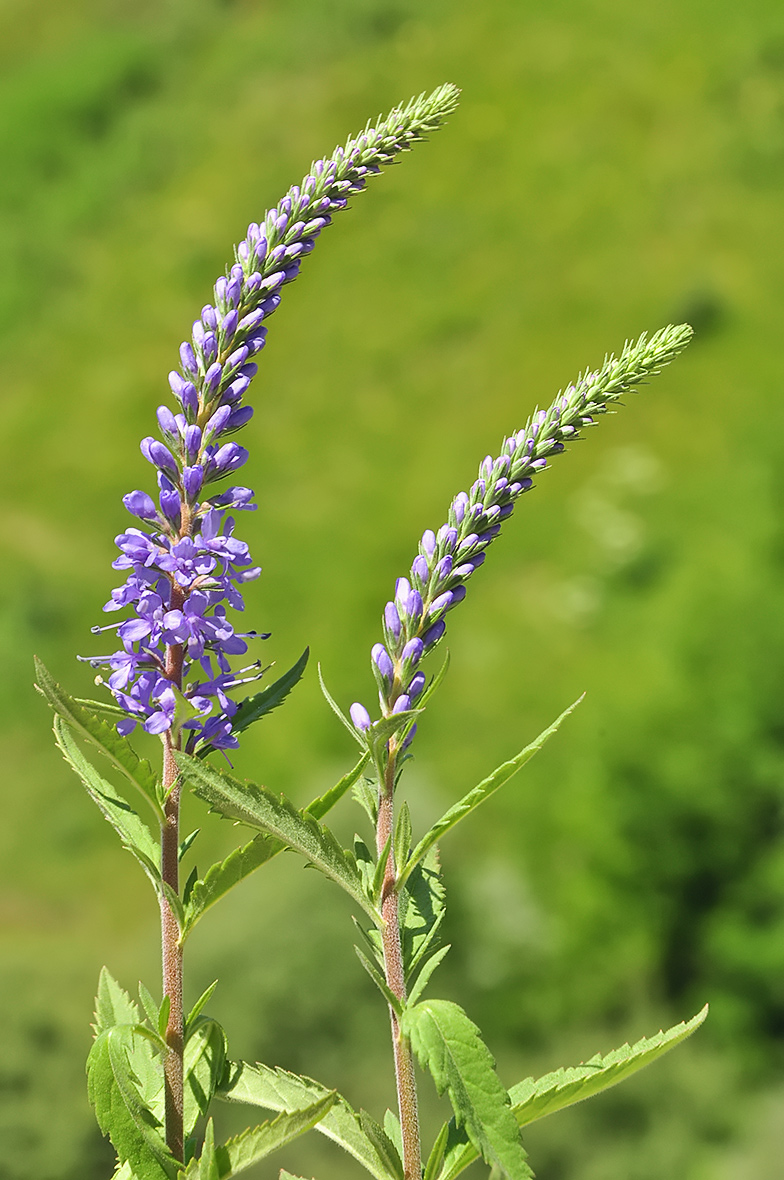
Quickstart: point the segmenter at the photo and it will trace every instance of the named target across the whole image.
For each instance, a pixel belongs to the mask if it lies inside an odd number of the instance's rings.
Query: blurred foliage
[[[1,0],[0,15],[0,327],[3,347],[2,540],[8,568],[1,596],[4,821],[0,828],[0,986],[5,1014],[0,1065],[1,1180],[107,1177],[110,1157],[93,1127],[81,1077],[94,985],[103,961],[128,986],[157,977],[156,918],[147,887],[48,743],[46,711],[30,689],[34,649],[75,693],[90,686],[73,653],[95,651],[89,632],[112,585],[113,535],[126,525],[120,495],[151,480],[138,450],[190,322],[246,225],[367,116],[448,79],[463,87],[463,105],[447,127],[335,221],[275,317],[257,386],[248,475],[263,507],[244,530],[266,573],[247,596],[251,622],[274,632],[266,653],[286,668],[308,642],[342,702],[371,693],[366,657],[394,579],[487,451],[581,369],[641,330],[686,317],[698,331],[690,353],[561,462],[513,520],[450,626],[453,670],[422,728],[406,789],[416,823],[431,819],[587,688],[589,698],[547,751],[443,849],[451,908],[445,988],[484,1027],[507,1082],[581,1059],[713,1005],[699,1038],[626,1088],[532,1129],[526,1141],[541,1180],[767,1180],[780,1173],[784,1047],[784,723],[784,505],[783,298],[784,10],[772,0],[624,4],[617,0],[418,0],[68,0]],[[284,857],[255,877],[189,945],[191,998],[220,974],[214,1005],[237,1054],[309,1072],[372,1110],[392,1101],[385,1017],[353,957],[347,907],[325,884]],[[247,739],[237,769],[304,800],[347,767],[353,753],[309,675],[288,704]],[[279,1162],[323,1180],[348,1174],[344,1163],[311,1135]],[[233,829],[210,822],[198,858],[233,845]]]

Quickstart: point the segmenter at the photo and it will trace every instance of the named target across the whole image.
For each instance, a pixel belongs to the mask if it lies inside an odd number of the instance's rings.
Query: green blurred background
[[[149,888],[53,749],[46,710],[31,690],[33,650],[77,694],[92,686],[73,654],[99,650],[89,631],[115,582],[113,536],[129,523],[119,497],[151,480],[139,451],[183,337],[244,229],[320,156],[382,109],[449,79],[464,88],[462,106],[445,129],[370,187],[324,236],[272,324],[245,440],[262,511],[241,521],[265,575],[248,592],[249,621],[274,633],[264,652],[285,669],[309,643],[338,699],[372,698],[367,650],[377,637],[379,612],[423,529],[441,522],[450,496],[473,479],[477,461],[581,369],[643,330],[688,318],[698,333],[689,353],[558,463],[517,513],[449,628],[453,670],[422,727],[406,788],[417,824],[428,822],[586,689],[588,699],[547,751],[443,848],[454,948],[435,985],[481,1023],[507,1084],[652,1032],[711,1003],[711,1020],[692,1042],[627,1086],[532,1129],[525,1139],[541,1180],[774,1180],[784,1151],[784,611],[784,256],[784,9],[775,1],[459,0],[0,0],[0,325],[3,380],[2,768],[0,931],[2,1180],[98,1180],[111,1174],[111,1154],[94,1128],[82,1078],[94,984],[103,962],[128,986],[158,983],[156,909]],[[220,974],[212,1012],[226,1025],[234,1054],[309,1072],[378,1114],[393,1098],[385,1012],[353,956],[349,907],[328,883],[281,857],[207,917],[189,946],[189,999]],[[323,704],[312,668],[288,705],[247,738],[237,769],[305,801],[348,767],[352,744]],[[361,1173],[313,1135],[266,1165],[328,1180]],[[236,831],[211,819],[198,862],[234,846]],[[346,840],[357,820],[346,805],[334,822]],[[442,1112],[424,1084],[426,1126]],[[189,801],[187,827],[204,817]]]

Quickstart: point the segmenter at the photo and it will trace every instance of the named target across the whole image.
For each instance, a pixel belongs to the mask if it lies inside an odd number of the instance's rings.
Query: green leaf
[[[204,1141],[198,1167],[198,1180],[220,1180],[220,1171],[216,1155],[213,1120],[209,1119],[206,1126]]]
[[[425,956],[437,943],[439,931],[445,915],[445,892],[441,877],[437,849],[433,848],[410,875],[399,896],[399,916],[403,957],[407,980],[409,980]]]
[[[602,1056],[598,1054],[585,1064],[555,1071],[535,1081],[531,1077],[511,1088],[510,1096],[515,1116],[521,1127],[546,1115],[589,1097],[617,1084],[666,1053],[686,1039],[704,1022],[708,1012],[707,1004],[694,1018],[647,1038],[643,1038],[632,1046],[627,1044]]]
[[[144,1101],[139,1089],[139,1082],[130,1065],[129,1058],[135,1036],[134,1029],[126,1025],[116,1025],[98,1034],[88,1058],[88,1091],[101,1131],[110,1138],[121,1163],[129,1163],[136,1180],[174,1180],[180,1166],[167,1148],[160,1130],[160,1122]]]
[[[191,1134],[200,1116],[205,1115],[225,1070],[226,1060],[226,1039],[224,1031],[216,1021],[205,1017],[197,1017],[193,1023],[184,1048],[184,1132],[186,1136]]]
[[[124,799],[117,795],[112,785],[105,780],[86,758],[74,739],[71,729],[58,715],[54,717],[54,730],[56,742],[66,760],[81,780],[88,794],[117,833],[123,845],[137,860],[157,891],[160,887],[160,871],[158,865],[160,854],[159,844],[145,823]]]
[[[226,859],[211,866],[204,878],[195,880],[190,890],[184,910],[183,940],[187,937],[205,912],[237,884],[283,849],[284,845],[279,841],[271,838],[265,834],[260,834],[247,844],[231,852]]]
[[[97,993],[95,1002],[94,1029],[97,1035],[118,1024],[126,1024],[133,1025],[139,1023],[140,1017],[138,1006],[104,966],[100,973]]]
[[[412,1005],[417,1003],[424,991],[433,973],[443,960],[450,949],[452,945],[446,945],[433,953],[423,964],[408,998],[408,1003]]]
[[[402,1014],[403,1008],[401,1000],[392,992],[382,974],[357,945],[355,951],[362,965],[378,988],[384,998],[399,1018]]]
[[[370,899],[375,906],[380,906],[382,892],[388,859],[389,859],[392,838],[390,833],[378,858],[372,880],[370,884]]]
[[[329,1094],[328,1090],[315,1081],[260,1064],[255,1067],[243,1062],[230,1067],[226,1084],[218,1089],[217,1096],[225,1100],[250,1104],[274,1111],[298,1110]],[[379,1158],[376,1150],[361,1128],[358,1117],[347,1101],[337,1094],[334,1104],[318,1123],[316,1130],[340,1146],[378,1180],[394,1180],[394,1175],[389,1172]]]
[[[155,1001],[152,995],[145,985],[140,981],[138,990],[140,999],[150,1025],[153,1029],[159,1027],[160,1007]]]
[[[160,784],[149,763],[139,758],[127,738],[118,734],[114,725],[106,722],[85,703],[80,703],[69,696],[53,678],[37,656],[35,660],[37,686],[57,715],[82,737],[97,747],[126,779],[142,793],[154,810],[160,823],[164,818],[160,800]]]
[[[323,795],[315,799],[303,809],[319,821],[358,780],[370,757],[369,751],[365,751],[355,766],[333,787]]]
[[[160,1036],[164,1039],[168,1023],[171,1006],[171,996],[165,995],[162,1001],[157,1020],[157,1029]]]
[[[309,658],[309,648],[306,648],[302,655],[292,667],[277,680],[262,691],[243,700],[232,718],[231,727],[234,734],[240,733],[282,704],[303,675]],[[214,751],[215,747],[207,743],[199,749],[198,757],[203,757]]]
[[[321,689],[325,698],[335,714],[353,738],[359,745],[363,751],[368,752],[368,748],[367,743],[343,712],[327,688],[323,676],[320,663],[317,670]]]
[[[422,1067],[430,1071],[440,1095],[448,1093],[458,1125],[464,1126],[470,1140],[489,1166],[497,1166],[508,1180],[529,1180],[532,1175],[521,1144],[518,1125],[511,1109],[509,1096],[495,1073],[493,1059],[481,1039],[477,1028],[456,1004],[441,1000],[430,1000],[404,1010],[401,1020],[401,1032],[409,1038]]]
[[[423,1180],[436,1180],[444,1158],[450,1128],[450,1124],[446,1123],[442,1127],[434,1143],[427,1161],[424,1172]]]
[[[185,776],[190,780],[197,795],[208,802],[212,808],[231,818],[260,829],[304,856],[325,875],[339,885],[377,922],[381,919],[365,894],[360,873],[352,855],[342,848],[331,831],[314,819],[312,815],[298,811],[292,803],[282,795],[278,797],[264,787],[249,783],[243,783],[187,755],[177,754],[177,761]]]
[[[217,1167],[217,1180],[224,1180],[251,1166],[312,1128],[330,1108],[335,1100],[335,1092],[329,1092],[326,1096],[308,1107],[295,1111],[282,1113],[275,1119],[248,1130],[214,1149],[214,1160]],[[200,1180],[200,1161],[192,1160],[184,1172],[185,1180]]]
[[[404,1180],[404,1173],[401,1155],[396,1146],[383,1127],[366,1110],[361,1110],[359,1115],[361,1127],[389,1172],[399,1180]]]
[[[180,863],[193,844],[195,840],[200,833],[200,829],[197,828],[181,841],[178,852],[178,860]]]
[[[415,867],[444,834],[469,814],[504,784],[536,754],[584,698],[584,694],[562,713],[555,722],[512,759],[504,763],[445,813],[419,842],[406,865],[402,867],[398,877],[399,884],[403,884]]]
[[[181,899],[175,890],[166,882],[161,880],[159,888],[161,893],[167,902],[177,923],[181,937],[184,928],[185,920],[185,910]]]
[[[185,1020],[185,1035],[187,1039],[191,1027],[204,1008],[211,998],[218,984],[218,980],[215,980],[212,984],[207,987],[193,1006]]]
[[[521,1127],[596,1094],[617,1084],[651,1063],[689,1037],[705,1020],[708,1010],[707,1004],[694,1018],[648,1038],[643,1038],[631,1047],[627,1044],[603,1056],[598,1054],[587,1063],[551,1072],[536,1080],[529,1078],[512,1087],[509,1093],[515,1119]],[[478,1154],[463,1132],[452,1124],[450,1146],[439,1180],[452,1180],[475,1160]]]
[[[374,830],[377,824],[378,812],[378,788],[376,782],[363,776],[355,782],[352,792],[353,798],[363,809],[367,815]]]
[[[400,808],[395,828],[394,843],[394,858],[396,866],[401,866],[405,864],[409,854],[412,840],[412,824],[408,804],[404,801]]]

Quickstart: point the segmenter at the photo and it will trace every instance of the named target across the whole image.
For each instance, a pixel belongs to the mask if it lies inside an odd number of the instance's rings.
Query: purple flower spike
[[[401,713],[407,710],[411,707],[411,701],[409,695],[403,693],[396,701],[392,710],[393,714]]]
[[[426,683],[426,677],[422,671],[417,671],[411,679],[408,688],[408,692],[409,698],[413,701],[416,697],[420,695],[424,688]]]
[[[192,338],[180,346],[180,368],[168,377],[178,408],[160,407],[157,420],[165,442],[149,437],[140,444],[143,455],[158,471],[160,513],[147,492],[129,492],[125,505],[146,527],[129,529],[117,538],[119,553],[113,566],[127,575],[125,584],[113,590],[105,610],[130,612],[116,627],[123,650],[89,659],[94,666],[109,668],[108,686],[127,715],[118,723],[121,733],[129,733],[137,724],[190,751],[208,746],[229,750],[238,744],[231,725],[238,706],[230,690],[259,678],[258,662],[233,673],[230,657],[244,654],[253,633],[236,634],[226,615],[226,605],[243,610],[242,585],[260,575],[244,542],[235,537],[231,510],[254,510],[253,491],[239,486],[200,500],[209,485],[241,467],[248,457],[245,448],[222,438],[248,423],[253,409],[241,402],[258,367],[249,359],[265,345],[268,318],[279,307],[283,286],[294,279],[321,231],[330,224],[329,210],[346,206],[348,194],[363,188],[366,178],[438,127],[456,103],[456,91],[449,86],[392,112],[387,119],[312,168],[312,172],[258,222],[252,222],[227,275],[216,281],[214,303],[205,305],[192,328]],[[399,612],[392,604],[386,614],[387,647],[380,646],[374,665],[382,681],[394,684],[402,626]],[[180,692],[198,712],[179,728],[176,708]],[[357,703],[351,715],[360,731],[371,726],[369,713]],[[418,618],[421,593],[406,606]]]
[[[360,702],[354,702],[351,706],[349,711],[351,719],[356,729],[363,733],[370,729],[372,723],[370,715],[365,707]]]

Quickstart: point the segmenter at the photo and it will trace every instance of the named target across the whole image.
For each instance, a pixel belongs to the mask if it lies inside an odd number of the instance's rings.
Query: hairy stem
[[[382,939],[386,982],[392,993],[403,1003],[406,999],[405,975],[399,926],[398,897],[395,887],[396,872],[391,838],[394,832],[394,786],[396,751],[392,746],[380,794],[377,827],[377,852],[380,857],[389,844],[389,849],[383,882],[381,910],[383,920]],[[421,1180],[422,1171],[417,1092],[413,1057],[410,1042],[402,1035],[396,1013],[390,1006],[390,1016],[399,1111],[402,1134],[404,1180]]]
[[[184,1078],[183,953],[177,920],[166,898],[162,896],[160,901],[163,987],[163,995],[169,998],[170,1006],[165,1038],[169,1049],[164,1061],[165,1129],[167,1146],[178,1161],[184,1160],[183,1106],[184,1100]],[[161,829],[161,878],[175,893],[179,895],[179,819],[181,786],[174,754],[182,745],[178,734],[175,738],[170,730],[164,736],[163,776],[165,821]],[[166,648],[166,675],[181,689],[184,650],[180,644]],[[183,596],[179,586],[172,589],[172,610],[181,608]]]

